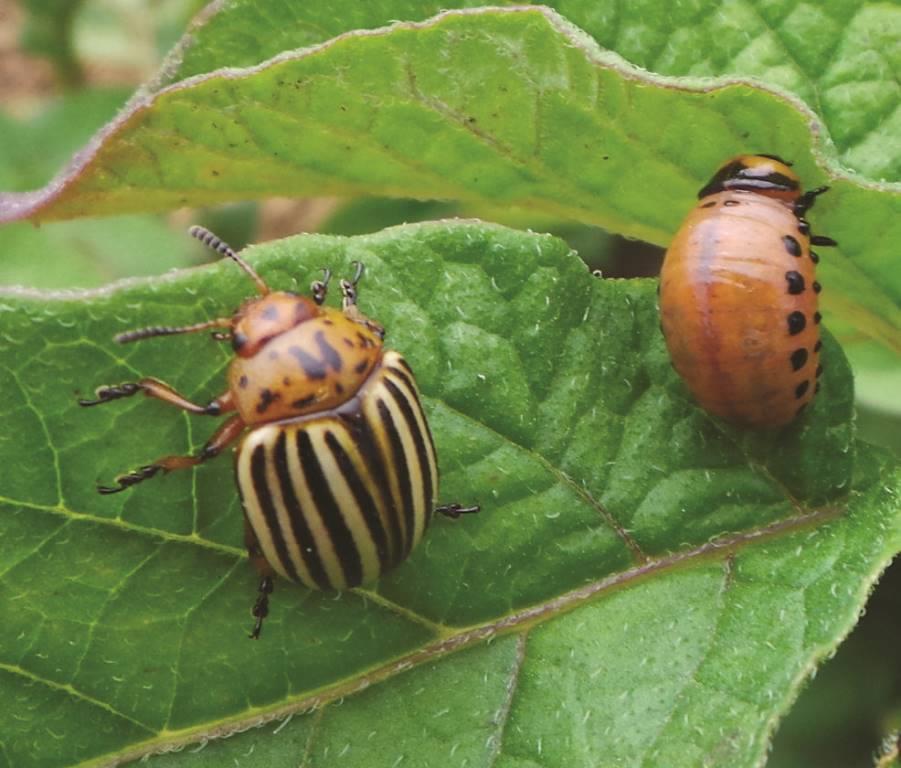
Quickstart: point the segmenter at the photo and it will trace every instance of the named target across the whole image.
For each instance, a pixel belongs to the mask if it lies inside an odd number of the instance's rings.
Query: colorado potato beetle
[[[438,479],[435,448],[411,368],[398,352],[383,348],[384,327],[359,312],[356,288],[364,269],[358,262],[353,280],[341,280],[342,310],[324,307],[331,272],[312,284],[312,298],[285,291],[272,291],[255,270],[229,246],[201,226],[189,232],[218,253],[233,260],[255,282],[259,295],[242,303],[233,315],[181,327],[155,326],[121,333],[114,338],[119,343],[217,328],[213,338],[231,343],[236,356],[228,367],[228,390],[205,405],[196,404],[155,378],[97,388],[94,400],[79,400],[81,406],[95,406],[142,392],[191,413],[212,416],[233,412],[195,456],[166,456],[118,477],[115,487],[98,486],[99,494],[118,493],[153,476],[201,464],[235,443],[235,476],[244,511],[246,548],[261,578],[253,615],[256,621],[250,636],[258,639],[268,610],[275,574],[315,589],[340,590],[370,582],[404,560],[422,537],[434,512],[453,518],[479,509],[455,504],[436,506]]]
[[[802,192],[799,179],[786,162],[773,155],[741,155],[726,162],[699,192],[700,201],[680,227],[665,255],[659,284],[661,325],[673,364],[702,408],[728,421],[753,428],[779,427],[790,423],[810,402],[818,390],[821,373],[818,298],[821,288],[815,277],[815,265],[820,259],[810,246],[835,246],[831,238],[812,235],[805,215],[828,186]]]

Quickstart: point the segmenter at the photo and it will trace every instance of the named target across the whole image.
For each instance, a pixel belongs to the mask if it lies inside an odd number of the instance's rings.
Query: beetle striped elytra
[[[316,589],[347,589],[373,580],[405,559],[422,537],[435,511],[451,518],[480,509],[453,504],[437,506],[438,472],[434,445],[412,371],[399,352],[384,349],[382,326],[362,314],[357,306],[357,285],[364,271],[358,262],[353,280],[341,280],[342,309],[324,306],[331,272],[311,285],[312,298],[270,289],[257,272],[229,246],[204,228],[192,227],[191,234],[222,255],[234,260],[256,284],[259,296],[246,300],[232,315],[181,327],[154,326],[121,333],[115,337],[119,343],[213,329],[216,340],[230,340],[236,355],[228,370],[228,390],[205,405],[194,403],[154,377],[97,389],[95,399],[78,401],[83,406],[95,406],[142,392],[191,413],[214,416],[232,413],[195,456],[166,456],[118,477],[116,486],[98,486],[100,494],[115,494],[158,474],[194,466],[213,458],[234,443],[236,479],[244,510],[246,548],[260,578],[252,638],[259,638],[276,574]]]

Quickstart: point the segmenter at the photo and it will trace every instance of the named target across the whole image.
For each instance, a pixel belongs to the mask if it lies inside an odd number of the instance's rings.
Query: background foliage
[[[226,84],[214,81],[153,97],[158,89],[221,66],[251,66],[276,53],[317,44],[352,29],[376,28],[394,19],[425,21],[439,9],[427,3],[354,4],[326,12],[293,3],[226,3],[206,20],[170,59],[162,77],[143,91],[148,106],[107,144],[112,159],[89,169],[68,198],[75,206],[65,213],[66,197],[44,196],[66,214],[159,208],[179,203],[179,194],[196,203],[244,195],[327,191],[426,195],[459,198],[462,202],[434,203],[360,198],[354,202],[318,201],[304,206],[238,206],[224,212],[211,210],[171,221],[146,216],[46,224],[37,230],[24,222],[0,228],[2,280],[40,287],[97,285],[119,275],[157,274],[174,265],[197,263],[205,257],[177,231],[185,222],[201,218],[238,244],[307,228],[339,233],[374,231],[391,222],[472,213],[565,236],[593,266],[602,266],[607,274],[654,274],[654,250],[626,245],[590,225],[595,223],[663,245],[710,168],[734,150],[745,149],[750,132],[753,148],[779,152],[795,159],[804,178],[817,183],[827,176],[835,188],[814,219],[820,228],[843,242],[835,258],[824,266],[828,326],[837,334],[855,366],[863,424],[873,440],[897,441],[898,258],[891,226],[898,227],[898,187],[888,187],[900,174],[897,40],[900,14],[894,8],[874,3],[803,5],[765,3],[686,3],[664,13],[655,5],[566,2],[555,5],[567,19],[626,62],[606,53],[584,57],[592,44],[570,51],[564,35],[582,43],[579,31],[562,27],[564,38],[542,16],[531,15],[519,28],[500,17],[464,28],[454,20],[430,37],[405,31],[379,39],[348,39],[343,45],[286,64],[244,84],[228,84],[227,96],[215,90]],[[24,40],[34,53],[50,57],[57,73],[41,72],[37,59],[14,59],[36,82],[4,101],[19,112],[0,119],[0,188],[27,189],[41,185],[125,100],[127,90],[97,85],[150,79],[155,51],[166,51],[193,9],[177,2],[162,5],[149,21],[134,5],[85,3],[79,12],[63,15],[39,3],[24,16]],[[819,764],[867,765],[879,735],[898,721],[898,673],[885,667],[892,655],[885,639],[893,635],[887,622],[898,617],[897,588],[878,591],[869,615],[835,661],[827,665],[786,722],[770,761],[772,765],[794,765],[793,749],[806,758],[815,753]],[[59,327],[70,328],[25,367],[12,364],[8,390],[34,394],[42,389],[28,375],[41,376],[52,358],[52,376],[67,370],[71,387],[91,388],[103,375],[116,377],[109,360],[93,345],[102,343],[126,319],[128,325],[143,322],[130,311],[136,304],[146,313],[146,323],[158,321],[163,306],[168,318],[184,299],[185,320],[195,304],[179,288],[153,287],[167,297],[149,301],[146,287],[129,294],[79,303],[77,309],[59,309],[17,298],[16,311],[35,325],[35,345],[46,341],[47,325],[35,320],[61,311],[73,313]],[[310,732],[325,755],[359,755],[362,747],[341,740],[374,720],[387,718],[380,708],[396,710],[418,696],[439,701],[448,687],[472,691],[473,680],[520,668],[523,643],[515,634],[493,644],[491,650],[473,650],[399,678],[394,687],[368,701],[365,695],[336,717],[333,732],[317,724],[321,714],[299,718],[280,732],[281,741],[252,737],[259,756],[270,748],[288,755],[310,749]],[[318,115],[324,126],[286,124],[284,133],[268,134],[274,127],[267,116],[250,125],[251,153],[244,160],[261,174],[236,174],[234,187],[196,184],[210,164],[197,153],[197,144],[217,142],[230,132],[193,135],[181,151],[165,132],[174,127],[180,138],[193,132],[179,127],[180,110],[218,109],[234,101],[267,105],[286,70],[311,80],[302,114]],[[327,155],[328,134],[351,118],[344,113],[329,123],[329,104],[335,104],[336,83],[346,87],[346,99],[365,105],[350,86],[333,76],[358,64],[378,75],[363,93],[383,105],[397,89],[384,66],[402,50],[413,61],[421,94],[425,88],[446,109],[431,126],[427,139],[410,141],[412,127],[421,119],[400,99],[393,105],[396,115],[379,136],[391,146],[386,154],[374,146],[344,169],[340,157]],[[625,628],[622,637],[608,636],[605,627],[650,626],[640,606],[665,604],[667,589],[681,589],[678,572],[551,624],[534,646],[544,663],[536,668],[555,669],[554,655],[566,648],[589,659],[636,640]],[[39,480],[26,473],[16,481],[29,489],[22,494],[5,480],[5,499],[31,498],[36,509],[62,505],[68,512],[96,508],[96,500],[86,495],[93,477],[108,476],[130,455],[127,444],[106,454],[98,444],[108,442],[106,429],[126,421],[127,415],[106,415],[94,432],[82,433],[57,463],[62,467],[59,496],[39,499],[32,490]],[[469,467],[473,457],[452,448],[453,420],[444,417],[441,404],[463,408],[472,395],[466,388],[438,387],[436,373],[429,374],[428,351],[413,329],[406,330],[396,296],[376,281],[368,308],[392,327],[392,337],[407,354],[418,355],[417,370],[424,368],[424,390],[431,397],[446,466]],[[623,313],[612,312],[610,337],[649,345],[654,337],[651,295],[646,287],[593,287],[605,304],[633,301],[639,312],[628,328],[618,326]],[[223,499],[221,519],[201,520],[206,505],[194,507],[194,523],[174,536],[197,536],[221,545],[202,556],[238,562],[234,503]],[[768,86],[784,88],[782,97],[741,84],[716,92],[712,100],[684,89],[705,83],[695,78],[713,75],[755,76]],[[601,146],[567,147],[576,125],[579,135],[605,135],[607,151],[622,164],[594,178],[583,172],[593,166]],[[172,362],[180,353],[141,351],[120,377],[135,376],[137,371],[179,375]],[[175,489],[173,505],[195,497],[215,498],[216,489],[228,489],[220,470]],[[242,294],[238,284],[218,282],[210,287],[189,283],[190,294],[212,297],[200,305],[212,312]],[[272,156],[281,146],[318,147],[302,174],[286,174],[283,160]],[[127,501],[128,509],[114,512],[132,524],[158,527],[153,497]],[[56,415],[62,425],[75,416],[52,412],[62,404],[37,398],[25,408],[38,411],[39,421],[30,423],[31,433],[42,437]],[[604,506],[630,503],[634,494],[615,473],[596,486]],[[460,259],[460,244],[450,236],[441,245],[425,248],[417,229],[412,250],[454,265]],[[496,296],[464,296],[473,310],[486,313],[486,345],[500,328],[491,326],[491,307],[500,312],[507,305]],[[163,412],[146,429],[159,434],[159,423],[170,430],[161,437],[161,452],[183,440],[186,421],[168,420]],[[531,251],[527,243],[493,230],[475,236],[504,252]],[[608,98],[604,119],[599,124],[583,85],[598,77]],[[472,184],[458,162],[488,137],[490,151],[476,156],[482,180]],[[178,382],[192,392],[214,380],[221,356],[213,356],[210,367]],[[162,165],[141,169],[146,156],[129,149],[160,136]],[[455,706],[435,709],[435,718],[448,716],[458,730],[467,714],[480,720],[463,699]],[[392,170],[390,157],[418,156],[431,139],[442,152],[422,157],[418,166]],[[700,595],[723,578],[720,568],[690,570]],[[817,409],[825,428],[828,414],[837,426],[848,422],[842,403],[828,401]],[[297,245],[300,262],[312,271],[326,241]],[[860,724],[859,740],[836,735],[834,744],[824,723]],[[803,483],[821,481],[822,468],[788,481],[801,482],[800,498],[818,501],[815,491]],[[111,14],[137,29],[154,30],[122,45],[121,25],[108,23]],[[662,365],[660,347],[640,363],[640,375],[654,378]],[[655,721],[645,708],[632,709],[637,719],[625,720],[616,730],[621,736],[640,722],[650,726]],[[552,464],[566,475],[586,459],[555,453]],[[834,387],[847,387],[837,348],[830,357]],[[876,503],[879,481],[858,476],[857,487],[872,488],[869,510],[884,509]],[[313,599],[314,611],[330,612],[322,634],[336,633],[334,609]],[[491,620],[485,604],[449,623]],[[400,718],[401,734],[380,733],[377,739],[396,745],[413,727]],[[217,746],[240,756],[252,751],[246,742],[232,739]],[[516,131],[539,127],[540,165],[528,158],[536,136]],[[755,548],[740,556],[735,575],[754,569]],[[498,103],[499,87],[514,88],[522,76],[530,86]],[[201,750],[194,759],[181,754],[178,761],[223,760],[223,752]],[[678,76],[678,82],[648,76],[643,81],[626,61],[661,75]],[[706,529],[695,520],[689,528],[696,535],[724,531],[722,518]],[[434,308],[427,309],[428,326],[455,320]],[[534,446],[530,431],[512,431],[513,445]],[[243,566],[211,568],[210,574],[236,579]],[[492,712],[504,712],[502,679],[494,690],[501,698],[485,704]],[[522,702],[529,702],[529,684],[540,699],[543,682],[526,678]],[[570,80],[564,86],[553,79],[563,55]],[[622,701],[598,702],[596,712],[624,711]],[[542,115],[527,106],[530,92],[542,92]],[[363,249],[367,255],[386,247],[385,240],[346,247]],[[626,565],[612,556],[599,562],[613,574]],[[520,397],[536,384],[528,381],[510,399],[518,408],[525,402]],[[849,476],[846,468],[827,473],[838,488]],[[512,721],[534,730],[530,714],[514,712]],[[398,635],[404,642],[426,642],[407,627]],[[571,301],[570,290],[583,290],[573,271],[563,302]],[[526,589],[521,606],[549,597]],[[431,727],[435,755],[448,741]],[[650,425],[660,416],[659,403],[641,417]],[[729,512],[727,531],[745,527],[734,512]],[[428,74],[436,50],[451,56]],[[3,324],[6,339],[19,336],[12,318]],[[444,286],[448,295],[459,296],[464,280]],[[358,130],[347,133],[355,152],[364,135]],[[556,263],[566,264],[565,249],[550,247]],[[586,622],[599,650],[581,640]],[[647,650],[644,659],[667,653],[667,645]],[[436,530],[437,552],[452,536]],[[703,633],[705,616],[685,627]],[[244,605],[226,608],[229,616],[243,616]],[[380,177],[350,178],[380,167]],[[499,543],[480,542],[486,553],[497,552]],[[188,443],[195,445],[203,440],[188,427]],[[511,380],[512,361],[496,376]],[[688,540],[657,533],[660,543]],[[490,423],[491,411],[474,414],[477,421]],[[422,609],[441,603],[432,591]],[[764,741],[750,745],[748,754],[760,754]],[[867,681],[859,695],[849,694],[856,682]],[[447,482],[454,489],[457,473],[446,470]],[[855,538],[848,529],[837,534],[847,543]],[[315,78],[326,78],[318,101]],[[642,466],[643,461],[622,459],[630,469]],[[124,179],[138,195],[122,194]],[[330,255],[345,247],[328,240]],[[857,465],[878,461],[865,452]],[[657,125],[672,121],[673,129],[660,133]],[[554,583],[552,592],[565,593],[566,584]],[[139,450],[131,458],[136,463],[148,458]],[[401,577],[401,603],[414,598],[404,591]],[[774,507],[772,519],[779,519],[786,509]],[[297,265],[283,270],[297,280]],[[69,744],[57,756],[76,754]],[[760,513],[761,496],[749,503]],[[55,81],[68,89],[57,97]],[[27,632],[29,613],[19,613]],[[498,263],[498,277],[511,278]],[[69,350],[74,328],[79,342]],[[811,135],[810,120],[822,121]],[[567,562],[582,562],[569,551]],[[239,690],[244,676],[231,680]],[[523,749],[534,757],[535,743]],[[768,123],[779,126],[779,132],[766,130]],[[852,703],[853,716],[840,705]],[[231,591],[242,600],[246,589]],[[589,584],[598,573],[583,574]],[[299,636],[309,637],[309,622]],[[485,478],[486,488],[498,481]]]

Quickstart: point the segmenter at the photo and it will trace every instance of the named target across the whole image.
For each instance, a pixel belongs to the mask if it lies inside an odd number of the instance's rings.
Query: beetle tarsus
[[[434,509],[435,513],[440,514],[452,519],[458,519],[461,515],[478,513],[480,510],[480,505],[467,506],[463,506],[457,503],[442,505]]]
[[[102,486],[97,486],[97,491],[102,495],[108,495],[120,492],[128,488],[156,475],[162,468],[160,465],[154,464],[143,466],[133,471],[120,476],[115,479],[119,486],[114,487]]]
[[[316,280],[311,283],[311,291],[314,302],[318,305],[322,305],[327,297],[329,282],[331,278],[331,271],[327,267],[322,269],[323,275],[322,280]]]
[[[139,383],[129,382],[114,386],[101,386],[95,390],[95,395],[96,399],[92,400],[82,399],[78,400],[79,405],[85,407],[91,407],[118,399],[131,396],[144,389]]]
[[[351,280],[343,279],[340,282],[343,298],[343,309],[346,310],[350,307],[356,305],[358,295],[357,290],[357,286],[364,273],[364,266],[362,262],[358,261],[354,261],[355,272],[354,276]]]
[[[261,632],[264,619],[268,616],[269,608],[269,595],[273,593],[274,588],[273,579],[269,576],[263,576],[258,587],[258,596],[252,610],[252,614],[256,619],[253,630],[248,637],[255,640],[259,639]]]

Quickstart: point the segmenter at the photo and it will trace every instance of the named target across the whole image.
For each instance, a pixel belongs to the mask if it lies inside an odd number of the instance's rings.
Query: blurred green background
[[[0,190],[29,190],[45,184],[122,107],[138,85],[151,79],[202,3],[195,0],[24,0],[20,3],[0,0]],[[124,277],[159,274],[171,269],[205,263],[212,255],[183,233],[189,224],[202,223],[236,246],[307,231],[349,235],[375,231],[394,224],[452,216],[476,216],[518,227],[554,233],[568,241],[590,266],[610,278],[656,275],[663,255],[657,247],[608,234],[599,229],[559,221],[539,220],[520,211],[475,209],[451,203],[406,200],[325,198],[312,200],[278,200],[176,212],[166,216],[129,216],[48,224],[38,228],[25,222],[0,227],[0,284],[49,289],[91,287]],[[767,766],[775,767],[865,768],[873,765],[883,735],[901,726],[901,564],[897,563],[885,574],[857,628],[832,659],[820,669],[780,727]],[[859,436],[901,455],[901,366],[864,342],[833,328],[845,346],[856,371]]]

